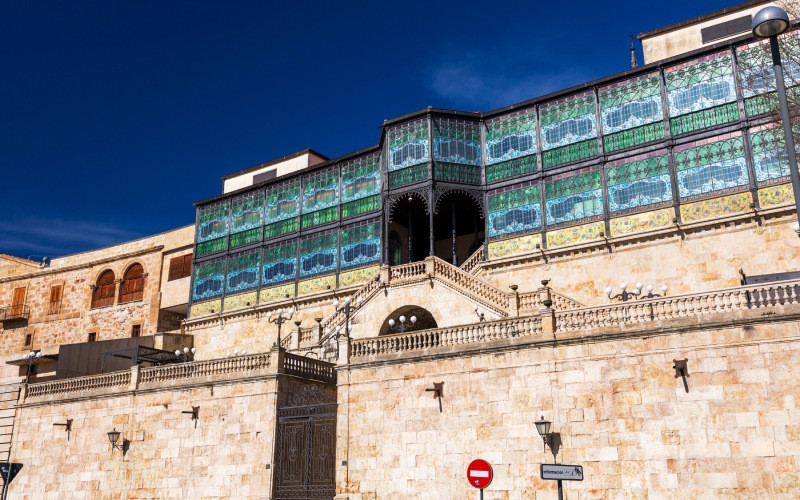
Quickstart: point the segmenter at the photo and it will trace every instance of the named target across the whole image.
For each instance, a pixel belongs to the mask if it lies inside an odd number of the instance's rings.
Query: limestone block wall
[[[23,463],[23,468],[10,487],[9,498],[28,499],[99,498],[269,498],[273,453],[277,380],[273,378],[227,384],[211,384],[134,393],[124,391],[116,396],[81,398],[18,408],[10,460]],[[124,456],[119,449],[112,451],[106,433],[114,428],[121,433],[120,441],[129,440]],[[72,418],[72,430],[69,434],[53,423],[63,423]],[[199,406],[199,420],[195,422],[184,411],[191,411],[193,406]]]
[[[606,340],[591,340],[487,350],[437,356],[435,351],[383,361],[377,358],[340,371],[338,388],[337,491],[340,499],[411,498],[475,498],[478,493],[468,485],[464,474],[470,460],[483,458],[494,466],[494,481],[486,491],[485,498],[555,498],[556,482],[540,480],[539,464],[555,461],[549,447],[546,454],[533,422],[543,416],[553,422],[552,431],[560,434],[559,462],[584,466],[584,482],[565,482],[565,498],[719,498],[728,497],[797,498],[800,494],[797,472],[800,468],[799,387],[795,368],[800,360],[800,329],[796,321],[732,323],[711,329],[689,328],[665,335],[655,330],[650,334]],[[688,394],[673,368],[673,359],[688,358]],[[443,406],[424,389],[444,381]]]
[[[609,303],[603,291],[606,286],[611,286],[617,294],[619,282],[628,282],[631,289],[638,282],[654,285],[657,292],[662,284],[668,285],[670,295],[732,287],[739,284],[738,270],[742,267],[748,275],[775,273],[800,270],[798,258],[800,242],[790,226],[797,220],[795,215],[775,219],[741,222],[722,228],[709,227],[699,231],[646,236],[622,245],[616,244],[612,247],[597,245],[560,254],[549,255],[546,262],[534,252],[519,258],[509,258],[489,263],[480,274],[481,278],[504,290],[511,284],[518,284],[520,293],[535,291],[543,278],[550,278],[553,289],[588,305],[599,305]]]

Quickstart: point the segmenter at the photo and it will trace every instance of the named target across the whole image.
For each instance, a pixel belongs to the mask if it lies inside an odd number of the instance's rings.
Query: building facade
[[[0,298],[14,317],[31,308],[27,333],[3,325],[9,399],[3,412],[10,460],[23,465],[9,489],[12,498],[379,498],[463,498],[477,494],[465,478],[468,463],[482,457],[495,468],[487,498],[554,498],[556,483],[540,478],[541,463],[582,465],[585,480],[565,484],[565,498],[798,497],[800,464],[799,385],[794,381],[800,354],[800,280],[794,199],[764,44],[746,34],[557,93],[481,114],[428,108],[384,123],[378,145],[331,160],[309,149],[223,177],[223,195],[198,202],[195,226],[41,267],[38,263],[10,258],[0,268]],[[167,333],[197,349],[192,360],[177,357],[81,377],[51,375],[20,384],[26,335],[56,363],[65,355],[58,344],[82,341],[93,327],[102,336],[128,337],[138,317],[144,334]],[[49,321],[54,285],[75,296],[63,324]],[[782,36],[787,55],[800,45],[795,31]],[[551,435],[541,437],[534,424],[542,419],[552,422]]]

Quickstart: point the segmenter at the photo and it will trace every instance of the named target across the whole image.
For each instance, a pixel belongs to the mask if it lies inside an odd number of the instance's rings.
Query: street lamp
[[[798,171],[795,148],[790,119],[785,87],[782,64],[778,43],[777,36],[787,31],[790,25],[789,17],[784,10],[776,6],[768,6],[758,11],[752,19],[752,32],[755,37],[763,39],[769,38],[781,118],[783,127],[788,159],[790,174],[792,182],[796,211],[799,223],[793,227],[800,237],[800,178]]]
[[[625,281],[619,284],[620,291],[617,295],[612,295],[613,291],[612,287],[606,287],[604,291],[610,300],[628,301],[638,298],[643,299],[661,297],[665,297],[669,286],[664,284],[660,288],[662,293],[660,294],[653,293],[654,286],[649,284],[646,286],[640,282],[636,283],[634,289],[629,291],[627,289],[628,285]],[[642,294],[643,289],[648,293]]]
[[[396,323],[394,319],[389,319],[388,323],[391,331],[396,332],[402,333],[409,329],[413,328],[417,321],[416,315],[409,318],[410,323],[406,323],[406,318],[403,314],[398,318],[399,324]]]
[[[268,312],[266,316],[269,322],[277,324],[278,329],[278,333],[277,340],[275,345],[280,348],[281,344],[281,327],[284,322],[290,320],[296,311],[293,306],[285,310],[281,308],[278,308],[274,317],[272,311]]]
[[[546,420],[545,420],[544,416],[541,416],[539,421],[536,421],[535,423],[538,434],[542,437],[544,446],[544,451],[546,451],[546,447],[548,443],[551,433],[550,434],[551,422]]]
[[[192,348],[184,347],[182,351],[178,349],[174,352],[179,361],[185,363],[193,360],[194,355],[196,352],[196,348]]]
[[[358,297],[355,302],[355,305],[353,305],[350,297],[344,299],[344,304],[342,307],[338,307],[339,303],[340,303],[338,299],[334,299],[333,305],[337,313],[344,311],[345,317],[345,337],[349,337],[349,325],[351,312],[353,311],[362,305],[363,299],[362,297]]]
[[[26,377],[24,383],[27,384],[29,380],[30,375],[32,366],[42,357],[42,353],[40,350],[38,351],[31,350],[30,352],[23,355],[23,360],[27,361],[27,368]]]

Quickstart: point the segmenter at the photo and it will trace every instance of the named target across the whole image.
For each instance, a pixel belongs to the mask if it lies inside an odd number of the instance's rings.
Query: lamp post
[[[353,311],[362,305],[363,299],[362,297],[358,297],[355,302],[355,305],[353,305],[350,297],[344,299],[344,304],[342,307],[338,307],[339,303],[340,303],[338,299],[334,299],[333,304],[335,309],[337,313],[343,311],[345,315],[345,331],[344,335],[349,338],[349,328],[350,316]]]
[[[793,190],[796,212],[799,222],[793,227],[800,237],[800,177],[798,171],[795,147],[790,119],[785,87],[783,71],[777,37],[788,30],[790,23],[787,13],[778,6],[768,6],[758,11],[752,19],[752,32],[755,37],[763,39],[769,38],[776,83],[776,87],[787,152],[788,161]]]
[[[275,345],[280,348],[281,344],[281,327],[284,322],[290,320],[296,311],[295,311],[294,307],[289,307],[291,308],[285,310],[281,308],[278,308],[274,316],[271,311],[267,313],[266,318],[267,316],[268,321],[272,323],[277,324],[278,330],[277,340]]]
[[[27,370],[25,379],[24,383],[27,384],[28,382],[32,367],[41,357],[42,353],[40,350],[38,351],[31,350],[30,352],[23,355],[23,360],[27,361]]]
[[[389,319],[388,323],[391,331],[395,332],[402,333],[413,328],[417,320],[416,316],[411,316],[409,319],[409,323],[406,323],[406,318],[403,314],[398,318],[399,324],[393,319]]]
[[[617,295],[612,295],[613,291],[611,287],[606,287],[604,291],[610,300],[626,301],[638,298],[643,299],[661,297],[665,297],[669,286],[664,284],[660,288],[662,293],[660,294],[653,293],[654,286],[649,284],[645,287],[641,282],[636,283],[634,290],[627,291],[628,284],[625,281],[619,284],[620,291]],[[642,294],[643,288],[648,293]]]
[[[193,360],[194,355],[196,352],[196,348],[192,348],[184,347],[182,351],[178,349],[174,352],[179,361],[185,363]]]
[[[538,434],[543,438],[544,448],[545,453],[548,445],[549,445],[553,451],[553,438],[554,434],[550,432],[551,426],[551,422],[546,420],[542,414],[539,421],[535,422],[536,427]],[[558,496],[559,500],[563,500],[563,495],[562,480],[558,478],[557,482]]]

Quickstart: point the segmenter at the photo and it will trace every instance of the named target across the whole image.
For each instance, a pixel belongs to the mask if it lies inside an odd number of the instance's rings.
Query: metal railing
[[[30,315],[30,310],[29,306],[25,305],[13,305],[6,308],[0,308],[0,321],[7,321],[23,319],[29,319]]]

